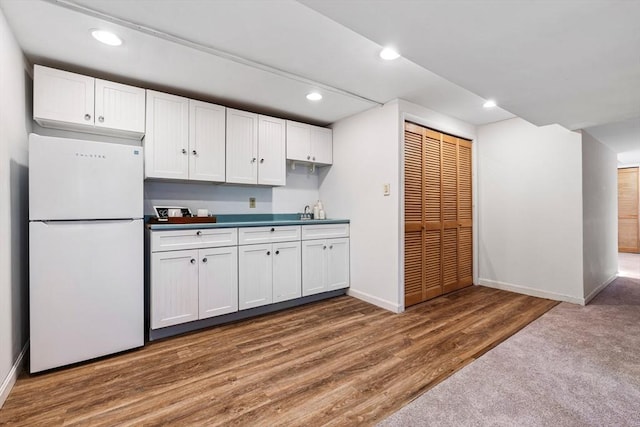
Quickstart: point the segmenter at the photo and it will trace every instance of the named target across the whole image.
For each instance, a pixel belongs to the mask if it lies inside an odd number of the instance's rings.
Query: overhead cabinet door
[[[260,115],[259,120],[258,145],[258,184],[265,185],[280,186],[286,184],[286,156],[285,121],[280,119]]]
[[[65,122],[83,125],[89,125],[94,123],[94,78],[64,71],[34,65],[34,118],[37,120]]]
[[[189,149],[189,99],[163,93],[147,90],[147,132],[144,139],[145,153],[145,178],[188,179]]]
[[[257,159],[258,125],[258,115],[253,113],[231,109],[227,109],[226,162],[226,182],[230,183],[247,184],[257,184]]]
[[[226,107],[207,103],[189,99],[189,179],[198,181],[219,182],[225,182],[225,167]]]
[[[144,134],[145,130],[145,102],[146,94],[144,89],[98,79],[95,80],[95,126],[97,127],[113,129]]]

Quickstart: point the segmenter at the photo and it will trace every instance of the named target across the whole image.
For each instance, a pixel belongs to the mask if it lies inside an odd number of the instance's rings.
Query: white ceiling
[[[528,0],[432,0],[426,1],[360,0],[163,0],[0,0],[0,5],[21,46],[31,61],[251,110],[321,124],[327,124],[399,97],[476,125],[507,119],[515,114],[538,125],[559,123],[570,129],[584,128],[619,152],[630,144],[640,146],[640,129],[630,124],[640,115],[640,0],[564,0],[539,2]],[[97,44],[89,35],[89,28],[109,28],[125,38],[123,47],[111,48]],[[385,63],[377,55],[382,45],[395,44],[404,58]],[[308,102],[303,96],[314,88],[322,92],[325,98],[319,103]],[[495,98],[502,108],[482,109],[484,98]]]

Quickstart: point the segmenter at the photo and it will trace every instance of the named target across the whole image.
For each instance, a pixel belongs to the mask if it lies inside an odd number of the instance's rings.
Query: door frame
[[[405,258],[404,248],[405,226],[404,204],[405,200],[404,176],[405,168],[404,153],[405,147],[404,132],[405,122],[412,122],[446,134],[466,139],[472,141],[472,200],[473,230],[472,234],[473,242],[473,282],[475,286],[478,282],[478,258],[479,254],[478,237],[478,208],[477,175],[478,171],[477,158],[477,136],[457,127],[453,124],[446,124],[439,120],[427,119],[413,114],[400,111],[398,131],[399,135],[399,192],[398,214],[399,222],[398,256],[399,261],[398,276],[398,291],[397,300],[399,304],[399,312],[405,312],[404,290]]]

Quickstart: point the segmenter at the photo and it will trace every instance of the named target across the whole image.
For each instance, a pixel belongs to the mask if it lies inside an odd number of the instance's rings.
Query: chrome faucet
[[[306,220],[311,219],[310,205],[305,205],[303,212],[300,217],[301,220]]]

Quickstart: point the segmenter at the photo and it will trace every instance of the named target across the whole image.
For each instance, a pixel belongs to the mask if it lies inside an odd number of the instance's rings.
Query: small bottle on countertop
[[[326,217],[324,209],[320,209],[319,212],[319,219],[322,220],[326,219]]]
[[[320,210],[318,204],[315,204],[313,209],[313,213],[314,217],[313,218],[317,220],[317,218],[318,220],[320,215],[319,214]]]

